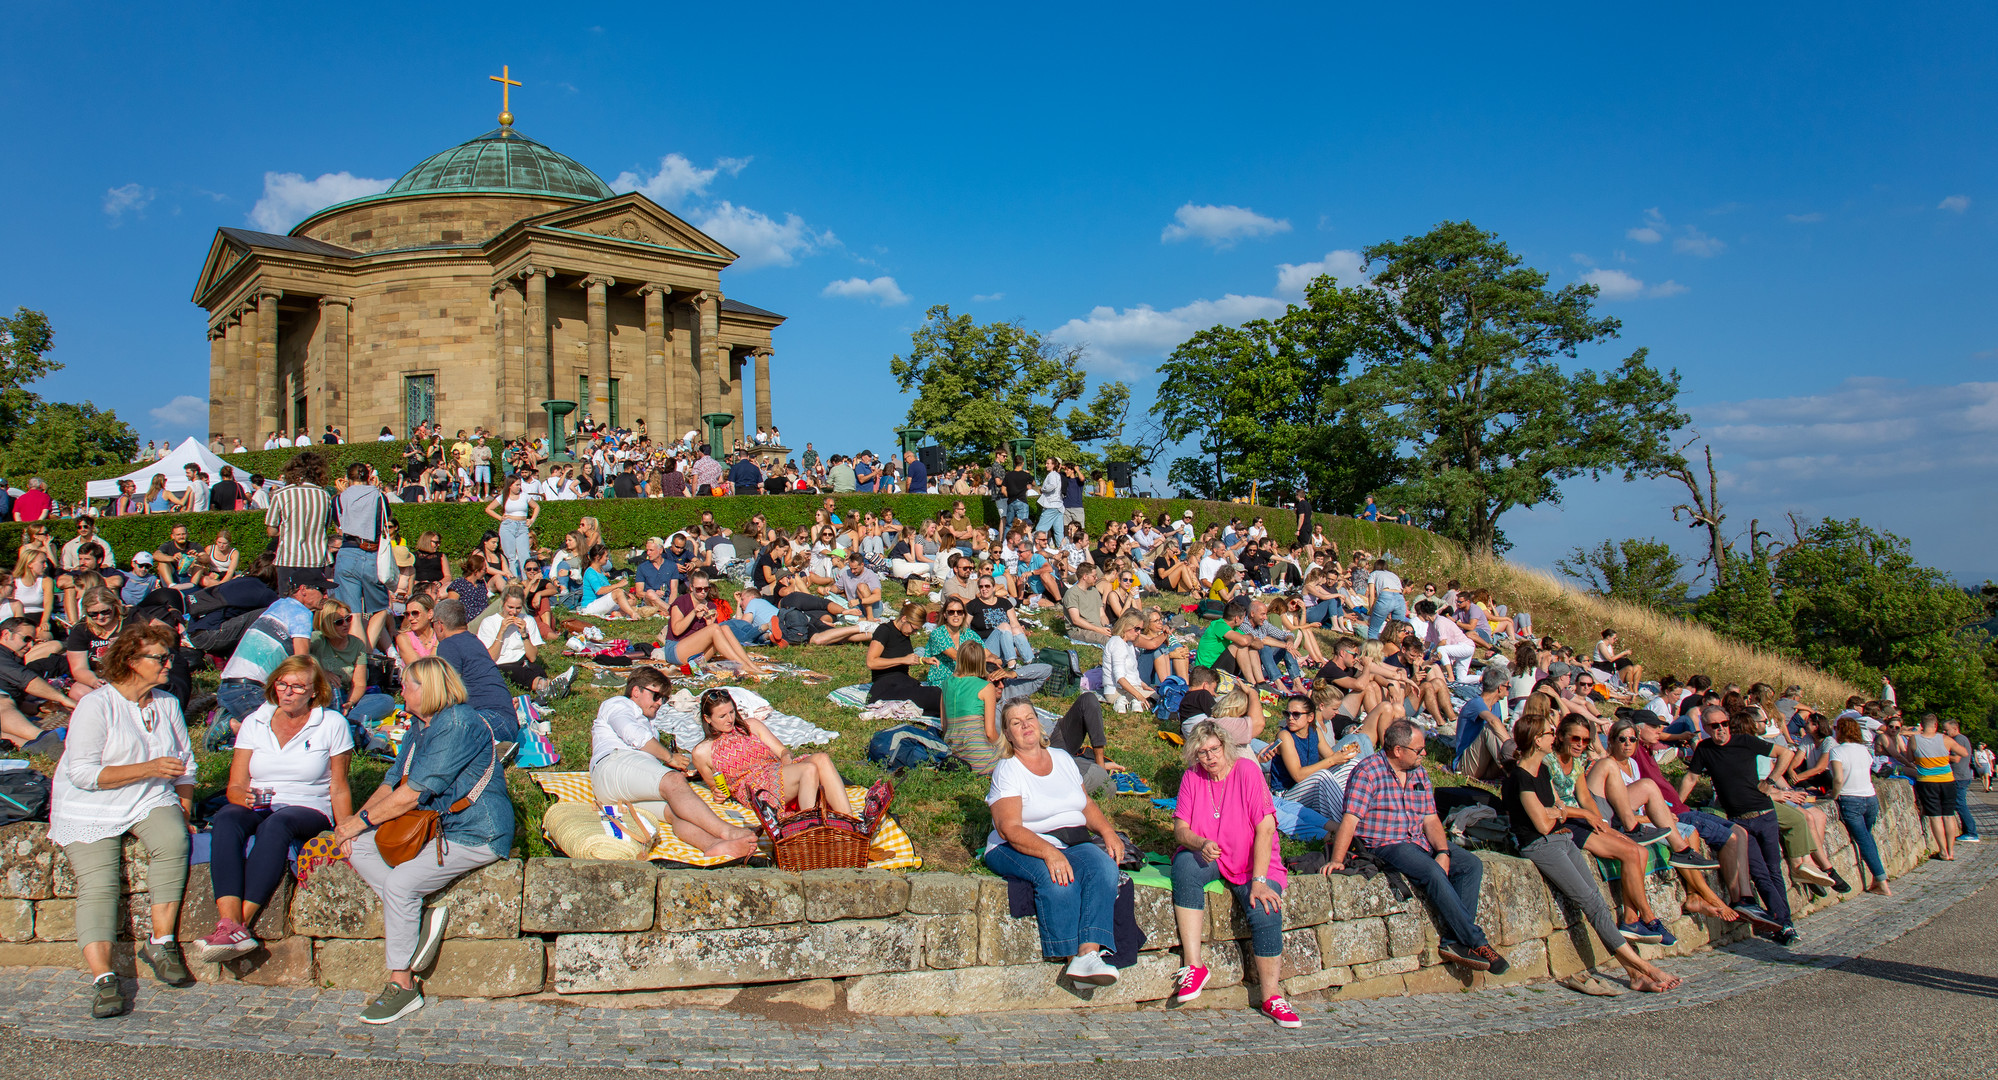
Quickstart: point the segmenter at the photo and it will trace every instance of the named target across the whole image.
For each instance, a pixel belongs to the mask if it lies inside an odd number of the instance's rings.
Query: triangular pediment
[[[736,253],[643,195],[634,192],[576,207],[566,208],[524,220],[518,227],[556,228],[601,236],[611,240],[697,252],[732,262],[738,257]]]
[[[219,229],[214,238],[197,280],[192,299],[197,304],[201,304],[203,299],[218,283],[250,250],[248,246],[232,239]]]

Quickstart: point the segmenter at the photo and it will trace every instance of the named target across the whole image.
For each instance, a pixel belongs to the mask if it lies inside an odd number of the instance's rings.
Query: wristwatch
[[[1257,876],[1252,878],[1252,883],[1257,884],[1268,884],[1269,880],[1267,876]]]
[[[364,808],[357,812],[357,815],[366,827],[371,829],[375,827],[368,814],[367,810]]]

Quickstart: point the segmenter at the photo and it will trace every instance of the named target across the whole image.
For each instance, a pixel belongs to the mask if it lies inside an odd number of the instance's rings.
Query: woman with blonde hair
[[[401,631],[395,636],[395,645],[405,669],[420,659],[434,654],[438,640],[436,629],[432,620],[436,601],[427,595],[420,594],[411,598],[407,603]]]
[[[356,743],[364,746],[367,729],[377,721],[393,712],[397,706],[393,697],[384,693],[370,691],[368,666],[370,653],[365,640],[352,632],[350,614],[345,604],[328,597],[314,617],[314,631],[308,653],[319,665],[332,687],[330,705],[352,722]]]
[[[8,599],[14,609],[13,615],[35,624],[37,641],[53,641],[54,614],[58,605],[54,581],[46,572],[52,561],[42,547],[25,545],[20,549],[13,571],[13,589]]]
[[[291,656],[279,663],[267,683],[264,704],[244,719],[236,739],[226,790],[227,804],[212,816],[211,870],[218,919],[215,930],[197,943],[203,962],[217,963],[244,956],[262,945],[251,933],[258,915],[287,874],[291,844],[313,837],[346,820],[353,812],[348,770],[354,746],[347,721],[334,707],[334,683],[311,656]]]
[[[175,508],[171,495],[167,492],[167,478],[164,473],[154,474],[144,498],[145,513],[152,514],[169,513]]]
[[[498,737],[485,719],[467,704],[464,682],[445,660],[431,655],[417,660],[404,673],[405,699],[415,721],[403,738],[397,759],[367,803],[333,830],[356,872],[382,899],[388,980],[383,990],[360,1014],[362,1023],[388,1024],[423,1006],[424,999],[412,973],[430,966],[444,937],[448,908],[424,906],[424,899],[464,875],[508,854],[516,822],[498,755]],[[417,809],[436,812],[438,837],[413,856],[391,866],[377,844],[375,829]]]

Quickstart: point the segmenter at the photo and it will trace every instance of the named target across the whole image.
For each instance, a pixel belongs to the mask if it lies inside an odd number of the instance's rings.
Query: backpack
[[[870,740],[867,751],[869,761],[893,772],[926,765],[947,771],[969,768],[963,760],[952,755],[949,746],[943,742],[934,728],[918,723],[908,723],[878,731]]]
[[[784,642],[791,645],[802,645],[808,643],[811,637],[818,630],[816,620],[807,612],[793,608],[785,608],[779,610],[776,620]]]
[[[51,782],[49,778],[28,768],[0,772],[0,826],[23,822],[48,820],[51,797]]]
[[[1057,697],[1069,696],[1077,691],[1081,679],[1074,650],[1062,648],[1048,647],[1038,650],[1035,662],[1046,665],[1052,670],[1041,692]]]
[[[1176,675],[1167,675],[1160,683],[1158,689],[1158,699],[1153,709],[1155,716],[1162,720],[1171,719],[1177,729],[1177,715],[1181,703],[1189,688],[1185,680]]]

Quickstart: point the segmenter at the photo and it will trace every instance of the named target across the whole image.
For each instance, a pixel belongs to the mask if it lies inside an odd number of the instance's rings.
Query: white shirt
[[[244,720],[235,744],[237,749],[251,751],[249,770],[251,787],[272,789],[272,806],[301,806],[316,809],[332,820],[331,783],[331,757],[353,751],[351,732],[345,717],[332,709],[315,707],[307,716],[304,726],[288,743],[280,744],[271,725],[277,708],[267,702]]]
[[[1088,797],[1082,786],[1080,772],[1072,757],[1065,750],[1049,749],[1053,765],[1047,776],[1037,776],[1025,767],[1017,757],[1002,758],[992,773],[987,799],[988,806],[1008,797],[1021,798],[1022,825],[1058,848],[1067,846],[1046,833],[1053,829],[1088,825],[1085,813]],[[988,834],[987,852],[1004,841],[996,828]]]
[[[49,841],[62,845],[95,841],[123,834],[157,808],[178,806],[177,783],[192,784],[195,770],[190,741],[177,699],[156,688],[140,704],[128,700],[115,688],[106,684],[86,695],[73,712],[63,754],[52,782]],[[137,764],[162,757],[177,757],[186,764],[181,779],[152,778],[115,788],[100,789],[97,781],[104,767]]]
[[[209,484],[199,480],[190,481],[187,491],[188,500],[186,512],[206,512],[209,508]]]
[[[1202,555],[1197,566],[1197,574],[1198,580],[1204,583],[1213,581],[1221,567],[1226,564],[1226,560],[1210,555]]]
[[[264,445],[264,450],[269,450],[278,448],[282,441],[276,436],[269,437]]]
[[[526,657],[522,634],[519,630],[509,627],[499,654],[494,662],[501,665],[521,663]],[[497,616],[482,621],[477,636],[489,649],[497,636],[503,620]],[[544,643],[534,619],[528,616],[522,620],[526,628],[526,639],[538,648]]]
[[[1121,688],[1120,681],[1142,688],[1145,684],[1139,667],[1139,660],[1135,644],[1124,640],[1120,635],[1113,635],[1104,645],[1103,666],[1104,688],[1106,692],[1128,693]]]
[[[1370,574],[1368,580],[1371,586],[1376,590],[1379,595],[1385,595],[1389,593],[1401,593],[1404,587],[1400,578],[1390,570],[1377,570]]]
[[[1836,789],[1835,794],[1841,796],[1871,796],[1876,794],[1871,778],[1874,757],[1864,743],[1839,743],[1831,750],[1831,758],[1836,767],[1842,766],[1845,772],[1844,783]]]
[[[658,737],[658,731],[652,719],[645,716],[639,706],[629,697],[619,695],[607,699],[600,707],[592,723],[592,767],[618,751],[639,751],[648,741]]]
[[[313,444],[308,434],[300,434],[291,445],[297,447],[309,447]]]

